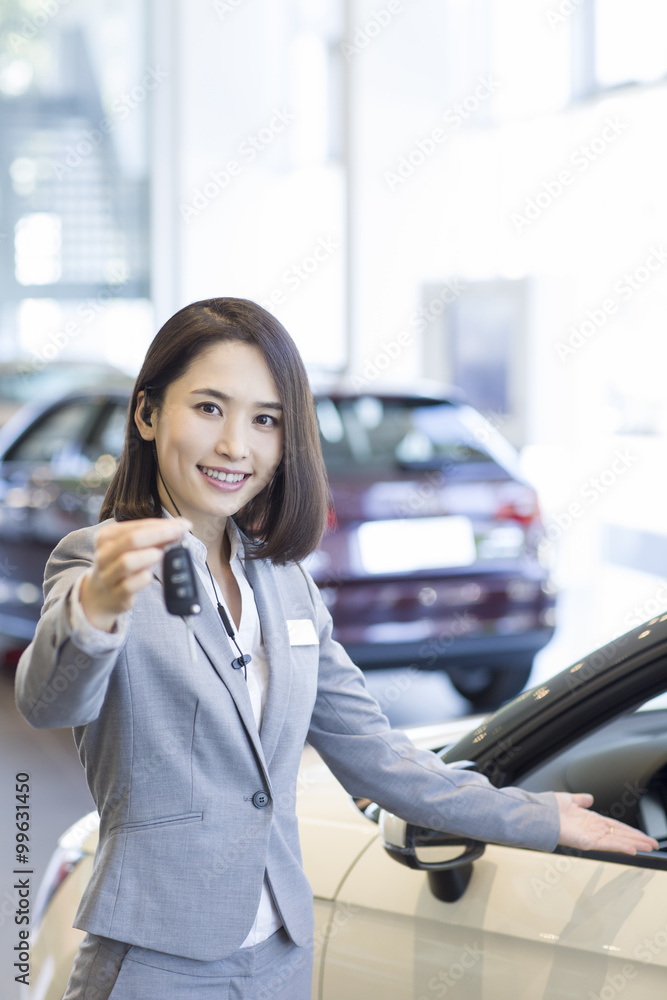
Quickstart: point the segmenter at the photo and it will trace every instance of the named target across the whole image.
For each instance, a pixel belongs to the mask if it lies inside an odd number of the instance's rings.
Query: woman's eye
[[[210,403],[203,403],[199,405],[203,412],[210,413],[219,413],[221,412],[219,408],[216,404]]]
[[[255,419],[263,426],[277,426],[278,424],[277,418],[272,415],[265,414],[261,414]]]

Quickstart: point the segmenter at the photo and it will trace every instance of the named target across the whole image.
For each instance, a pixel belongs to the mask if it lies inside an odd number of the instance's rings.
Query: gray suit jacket
[[[364,685],[363,676],[331,636],[332,621],[312,580],[298,563],[282,567],[248,559],[246,568],[259,613],[269,664],[269,680],[261,733],[257,732],[243,672],[230,667],[235,652],[210,601],[194,620],[198,662],[191,664],[185,624],[165,610],[159,574],[136,598],[122,647],[112,654],[89,656],[74,645],[68,620],[67,597],[77,577],[92,564],[96,526],[72,532],[56,546],[45,571],[45,606],[33,641],[23,655],[17,671],[17,705],[34,727],[72,727],[100,819],[100,839],[92,876],[77,914],[75,926],[103,936],[180,956],[209,961],[227,957],[245,940],[256,915],[265,870],[287,932],[298,945],[307,943],[312,934],[312,893],[302,869],[295,806],[297,773],[304,741],[314,746],[346,789],[418,824],[506,844],[553,850],[560,826],[554,795],[493,788],[483,775],[446,768],[433,753],[416,749],[403,733],[392,729]],[[314,625],[310,645],[291,645],[286,621],[306,619]]]

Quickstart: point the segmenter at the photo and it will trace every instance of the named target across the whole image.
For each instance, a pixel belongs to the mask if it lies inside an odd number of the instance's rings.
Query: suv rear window
[[[356,471],[373,474],[399,468],[440,469],[446,464],[490,463],[494,460],[476,435],[466,413],[475,414],[483,426],[483,418],[469,407],[454,404],[418,399],[384,399],[373,396],[339,399],[321,396],[317,401],[317,412],[324,457],[329,473],[348,473]]]

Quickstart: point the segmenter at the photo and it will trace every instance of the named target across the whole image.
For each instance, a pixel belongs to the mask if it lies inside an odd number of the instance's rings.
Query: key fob
[[[200,613],[201,609],[198,592],[195,570],[190,553],[187,548],[181,545],[177,545],[166,550],[164,555],[163,570],[163,583],[165,604],[169,613],[180,616],[186,616]]]

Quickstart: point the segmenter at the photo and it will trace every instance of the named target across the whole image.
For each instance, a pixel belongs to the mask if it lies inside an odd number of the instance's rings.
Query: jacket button
[[[253,805],[260,809],[264,808],[268,805],[270,801],[270,797],[268,793],[262,790],[255,792],[252,798]]]

